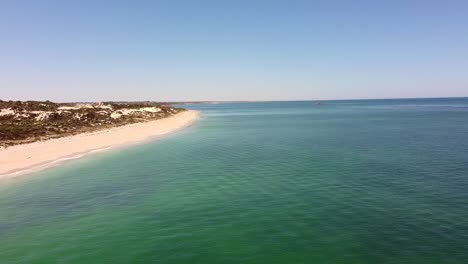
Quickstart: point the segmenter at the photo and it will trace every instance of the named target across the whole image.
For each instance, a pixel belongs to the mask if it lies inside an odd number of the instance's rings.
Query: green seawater
[[[28,175],[0,181],[0,264],[25,263],[29,264],[71,263],[236,263],[331,263],[396,263],[468,263],[468,98],[450,99],[384,100],[304,102],[241,103],[188,106],[202,111],[202,117],[191,127],[151,142],[107,152],[97,153]]]

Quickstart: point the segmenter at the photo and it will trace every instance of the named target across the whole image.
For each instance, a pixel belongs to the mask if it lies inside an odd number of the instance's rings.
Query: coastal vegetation
[[[151,102],[111,102],[89,103],[56,103],[48,101],[4,101],[0,100],[0,147],[7,147],[13,145],[27,143],[66,136],[86,132],[90,132],[108,128],[141,122],[145,122],[168,117],[184,110],[180,108],[176,108],[169,105]]]

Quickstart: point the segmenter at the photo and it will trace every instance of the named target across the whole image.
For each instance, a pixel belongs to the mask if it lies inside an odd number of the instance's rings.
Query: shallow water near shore
[[[202,111],[202,117],[190,127],[154,141],[109,152],[98,153],[32,174],[0,181],[0,263],[287,263],[468,263],[468,98],[451,99],[380,100],[307,102],[240,103],[210,105],[193,105],[187,107]]]

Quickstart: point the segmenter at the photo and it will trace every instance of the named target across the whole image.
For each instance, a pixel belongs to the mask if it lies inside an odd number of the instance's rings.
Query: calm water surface
[[[311,102],[246,103],[190,106],[203,111],[203,116],[194,126],[160,140],[112,152],[96,154],[30,175],[0,182],[0,263],[224,263],[373,263],[468,263],[468,99],[426,99],[410,100],[329,101],[319,105]]]

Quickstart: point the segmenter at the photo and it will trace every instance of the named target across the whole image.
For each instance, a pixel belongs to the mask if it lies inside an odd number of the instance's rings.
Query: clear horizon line
[[[342,101],[373,100],[400,100],[423,99],[449,99],[464,98],[468,98],[468,94],[467,96],[458,96],[436,97],[403,97],[381,98],[361,98],[339,99],[300,99],[278,100],[206,100],[184,101],[150,101],[153,102],[157,102],[178,103],[192,103],[215,102],[223,102],[227,103],[238,102],[292,102],[323,101]],[[139,102],[138,100],[133,102]]]
[[[240,102],[238,103],[246,102],[244,103],[253,102],[296,102],[319,101],[342,101],[375,100],[400,100],[423,99],[449,99],[464,98],[468,98],[468,94],[467,96],[457,96],[435,97],[401,97],[379,98],[366,98],[326,99],[292,99],[280,100],[282,99],[274,100],[212,100],[180,100],[182,101],[174,100],[159,100],[161,101],[153,100],[107,100],[85,101],[62,101],[42,100],[32,99],[26,100],[0,99],[0,101],[49,101],[57,103],[83,103],[106,102],[144,102],[167,103],[195,103],[214,102],[231,103]]]

